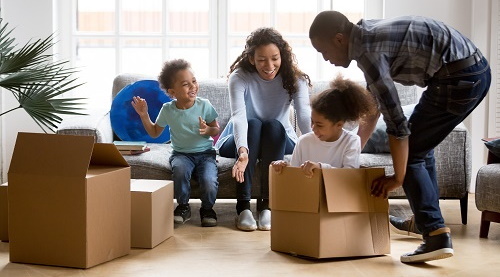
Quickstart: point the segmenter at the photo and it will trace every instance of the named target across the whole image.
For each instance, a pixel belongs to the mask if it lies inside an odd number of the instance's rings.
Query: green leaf
[[[55,132],[62,119],[59,115],[86,115],[82,112],[85,98],[63,98],[64,94],[84,84],[78,83],[78,79],[71,76],[79,71],[74,68],[66,68],[68,61],[53,61],[53,55],[45,53],[54,46],[53,35],[46,38],[27,43],[17,51],[14,46],[14,38],[10,37],[12,31],[7,28],[8,24],[4,24],[0,17],[0,87],[10,91],[19,102],[19,106],[0,114],[0,116],[21,107],[28,113],[44,132],[50,131]]]

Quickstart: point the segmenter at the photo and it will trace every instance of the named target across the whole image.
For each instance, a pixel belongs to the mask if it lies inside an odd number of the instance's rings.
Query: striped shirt
[[[411,134],[401,107],[399,97],[394,82],[400,83],[404,85],[417,85],[421,87],[427,86],[427,82],[441,67],[445,63],[454,61],[469,57],[477,50],[474,44],[467,38],[451,27],[432,19],[416,16],[405,16],[391,19],[373,20],[362,20],[352,27],[349,45],[349,59],[357,61],[357,65],[364,73],[368,88],[378,99],[381,112],[387,125],[387,133],[402,139]]]

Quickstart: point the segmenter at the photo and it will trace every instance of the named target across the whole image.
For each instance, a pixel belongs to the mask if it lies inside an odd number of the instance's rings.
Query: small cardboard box
[[[364,256],[390,254],[390,241],[388,215],[388,200],[370,196],[370,189],[372,180],[384,175],[384,168],[342,169],[325,169],[315,171],[313,178],[306,178],[302,170],[295,167],[287,167],[278,175],[270,166],[270,203],[272,211],[271,250],[302,256],[321,258]]]
[[[5,183],[0,185],[0,241],[8,242],[8,183]]]
[[[130,222],[131,218],[130,167],[113,144],[94,143],[93,136],[78,136],[31,133],[19,133],[16,142],[8,174],[9,192],[9,218],[10,262],[16,262],[86,268],[126,255],[130,252]]]
[[[131,236],[131,247],[140,248],[153,248],[173,235],[174,231],[173,214],[173,182],[164,180],[154,180],[132,179],[131,182]]]

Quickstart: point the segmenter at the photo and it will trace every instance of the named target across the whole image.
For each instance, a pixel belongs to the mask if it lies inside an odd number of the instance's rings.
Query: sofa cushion
[[[390,151],[388,141],[388,136],[386,132],[387,127],[382,115],[378,119],[375,129],[362,151],[364,153],[389,153]],[[405,117],[408,119],[412,113],[416,104],[407,105],[402,107]]]

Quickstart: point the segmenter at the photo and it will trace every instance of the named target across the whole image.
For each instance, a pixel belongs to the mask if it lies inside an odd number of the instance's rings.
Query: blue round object
[[[112,129],[119,138],[124,141],[144,141],[152,143],[163,143],[170,140],[170,133],[167,125],[162,133],[158,138],[153,138],[149,136],[144,127],[139,116],[131,104],[133,96],[138,96],[147,100],[149,116],[154,123],[164,102],[165,103],[172,100],[160,89],[158,81],[152,80],[142,80],[126,86],[117,94],[112,103],[110,114]]]

